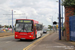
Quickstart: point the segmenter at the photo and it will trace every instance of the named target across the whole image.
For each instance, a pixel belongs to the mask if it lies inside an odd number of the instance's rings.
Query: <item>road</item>
[[[21,41],[18,39],[14,39],[14,36],[8,36],[10,37],[6,37],[0,38],[0,50],[23,50],[23,48],[27,47],[29,45],[37,40],[37,39],[32,41],[30,40],[25,40]],[[42,34],[44,35],[42,37],[46,35],[47,34]],[[49,32],[47,32],[48,35]]]

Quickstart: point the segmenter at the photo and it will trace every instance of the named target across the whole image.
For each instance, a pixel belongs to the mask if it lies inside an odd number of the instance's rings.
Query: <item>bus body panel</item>
[[[40,34],[44,34],[42,32],[44,31],[37,31],[37,38],[38,38],[42,35]]]
[[[32,36],[35,34],[32,32],[27,32],[29,33],[25,32],[15,32],[15,39],[34,39],[36,37]]]

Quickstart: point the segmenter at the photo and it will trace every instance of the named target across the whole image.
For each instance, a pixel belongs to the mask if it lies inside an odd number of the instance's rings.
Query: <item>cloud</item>
[[[56,1],[57,0],[0,0],[0,14],[1,16],[0,17],[2,18],[1,23],[3,25],[7,24],[8,22],[9,21],[9,25],[13,24],[12,23],[12,15],[2,15],[5,14],[12,14],[12,9],[14,14],[13,16],[14,20],[14,25],[15,23],[15,19],[23,19],[21,18],[25,19],[27,17],[29,19],[34,19],[42,23],[47,26],[47,25],[51,24],[51,19],[49,19],[51,15],[52,17],[53,15],[53,19],[57,21],[58,19],[57,20],[58,14],[55,14],[55,12],[58,13],[58,5]],[[7,19],[11,19],[9,20]],[[16,14],[18,15],[15,15]],[[5,21],[4,22],[4,20],[5,20]]]
[[[51,22],[51,19],[50,18],[46,18],[47,21],[50,22]]]
[[[0,0],[0,4],[3,4],[8,1],[6,0]]]

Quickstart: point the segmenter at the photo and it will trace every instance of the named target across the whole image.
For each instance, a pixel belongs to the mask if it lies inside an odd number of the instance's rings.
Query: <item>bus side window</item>
[[[36,27],[37,30],[42,30],[43,27],[41,26],[43,25],[37,24]]]
[[[43,28],[41,24],[40,27],[41,31]]]
[[[38,26],[36,26],[36,29],[39,30]]]
[[[37,23],[36,26],[37,32],[39,30],[38,25]]]

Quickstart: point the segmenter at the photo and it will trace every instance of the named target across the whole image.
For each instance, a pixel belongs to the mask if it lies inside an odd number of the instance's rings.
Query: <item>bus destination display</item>
[[[31,23],[31,20],[17,20],[16,23]]]

